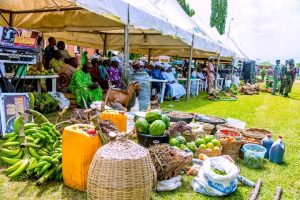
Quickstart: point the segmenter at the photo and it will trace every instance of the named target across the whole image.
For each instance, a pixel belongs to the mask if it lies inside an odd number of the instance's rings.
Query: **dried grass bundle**
[[[182,170],[188,169],[187,168],[190,163],[191,163],[193,155],[189,153],[187,153],[183,151],[179,151],[175,149],[167,144],[158,144],[160,145],[155,145],[150,147],[149,150],[152,161],[153,164],[156,170],[157,175],[157,179],[158,181],[170,179],[171,178],[180,175]]]

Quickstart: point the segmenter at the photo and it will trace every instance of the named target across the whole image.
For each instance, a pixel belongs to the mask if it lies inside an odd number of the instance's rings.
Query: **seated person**
[[[60,60],[62,59],[62,57],[59,51],[58,50],[54,50],[53,57],[49,64],[49,68],[53,70],[57,73],[59,73],[61,69],[65,64],[64,61]]]
[[[98,60],[97,58],[93,58],[91,61],[92,68],[91,69],[90,74],[93,82],[95,83],[97,82],[100,86],[101,77],[100,70],[98,64]]]
[[[153,79],[163,80],[162,72],[161,70],[161,66],[162,66],[160,62],[156,62],[155,64],[155,68],[151,71],[151,75]],[[152,88],[155,88],[158,94],[159,93],[161,92],[161,83],[157,82],[152,82]]]
[[[111,61],[111,65],[108,70],[109,79],[112,84],[116,88],[121,88],[122,82],[121,77],[121,73],[119,69],[119,60],[117,58],[113,58]]]
[[[69,88],[72,94],[76,96],[76,101],[78,106],[84,109],[84,105],[83,100],[88,104],[89,104],[95,101],[101,101],[102,99],[102,89],[100,88],[98,83],[93,83],[92,80],[90,73],[89,73],[91,68],[91,64],[90,62],[86,62],[82,67],[82,69],[78,69],[72,76]]]
[[[65,48],[65,43],[63,41],[59,41],[57,44],[57,47],[62,57],[62,61],[63,60],[67,59],[71,57],[68,52]]]
[[[109,79],[108,72],[107,72],[110,62],[109,58],[105,57],[101,57],[99,67],[100,71],[101,81],[100,85],[103,90],[108,90],[109,88],[109,81],[108,83]]]
[[[240,80],[238,74],[234,74],[232,77],[232,82],[235,86],[239,87],[240,85]]]
[[[58,84],[58,90],[62,92],[66,92],[68,91],[68,87],[70,83],[73,73],[77,70],[78,66],[78,62],[76,58],[74,57],[72,57],[68,59],[65,59],[66,63],[61,69],[59,73]]]
[[[167,85],[168,89],[168,95],[172,97],[175,101],[179,101],[179,97],[180,98],[186,94],[185,88],[180,84],[177,81],[174,76],[170,67],[171,66],[165,66],[165,69],[166,71],[162,73],[164,79],[168,81]]]
[[[190,94],[193,96],[195,96],[197,93],[197,84],[198,82],[194,80],[191,80],[190,90]],[[196,74],[196,70],[194,66],[192,64],[191,69],[191,74],[190,78],[192,79],[196,79],[197,78]]]
[[[207,77],[205,69],[206,71],[205,67],[204,69],[198,68],[197,73],[196,75],[199,80],[200,78],[200,83],[202,83],[204,88],[205,86],[206,88],[206,82],[207,80],[206,75]]]
[[[231,86],[232,82],[232,81],[229,76],[230,75],[226,75],[225,80],[224,88],[222,89],[227,90],[229,90]]]

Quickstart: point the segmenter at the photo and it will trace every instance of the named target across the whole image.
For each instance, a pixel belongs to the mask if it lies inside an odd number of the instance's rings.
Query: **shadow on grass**
[[[87,192],[83,192],[75,190],[67,186],[63,185],[62,186],[62,196],[61,194],[62,199],[67,199],[71,200],[78,199],[87,199]]]

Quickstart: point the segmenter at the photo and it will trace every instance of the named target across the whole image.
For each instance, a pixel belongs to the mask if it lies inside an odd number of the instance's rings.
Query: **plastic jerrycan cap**
[[[96,135],[96,130],[94,129],[88,129],[87,133],[89,134],[87,135]]]

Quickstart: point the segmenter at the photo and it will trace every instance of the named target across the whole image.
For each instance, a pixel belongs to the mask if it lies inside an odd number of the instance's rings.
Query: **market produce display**
[[[59,106],[60,104],[58,100],[48,93],[42,93],[35,92],[31,93],[28,93],[28,94],[30,98],[30,108],[40,112],[44,114],[46,114],[54,112],[59,110]],[[33,104],[33,108],[32,107]]]
[[[4,172],[9,178],[14,179],[30,177],[36,178],[37,180],[36,184],[40,185],[49,180],[62,180],[62,169],[61,160],[62,156],[61,141],[61,134],[56,130],[55,126],[46,120],[42,120],[42,124],[30,123],[24,124],[24,118],[22,115],[14,121],[14,132],[6,134],[4,138],[5,139],[1,149],[1,160],[9,166]],[[30,113],[35,115],[40,114],[35,111]]]
[[[193,115],[190,114],[185,112],[179,111],[172,111],[168,113],[169,118],[170,117],[177,118],[193,118]]]
[[[259,84],[253,85],[252,85],[248,83],[247,84],[241,87],[240,86],[239,92],[245,95],[250,95],[259,94],[260,89],[260,85]]]
[[[171,136],[169,137],[174,137],[178,135],[180,135],[184,133],[192,133],[192,127],[187,125],[189,124],[183,121],[179,121],[179,122],[172,123],[167,131],[167,135],[168,134]]]
[[[39,63],[35,65],[33,65],[28,67],[26,74],[28,76],[33,76],[48,75],[55,75],[55,72],[54,72],[50,70],[44,70],[42,65],[43,64]]]
[[[167,130],[170,125],[170,121],[169,117],[161,113],[161,111],[157,110],[151,110],[153,111],[148,111],[145,116],[145,118],[138,118],[135,123],[135,127],[138,133],[149,134],[153,136],[160,136],[164,135],[166,130]]]
[[[197,155],[204,153],[204,154],[208,153],[220,152],[221,150],[221,142],[215,138],[214,137],[213,135],[206,135],[198,138],[194,141],[187,142],[184,136],[178,136],[174,137],[169,140],[169,144],[177,149],[179,149],[193,152],[194,153],[198,152],[197,153]]]
[[[234,90],[233,92],[230,90],[224,91],[226,90],[220,90],[222,91],[217,91],[215,96],[210,96],[209,97],[208,96],[209,100],[214,100],[229,101],[234,101],[238,99],[236,92]]]
[[[179,151],[172,147],[167,144],[158,144],[160,145],[155,145],[150,147],[149,150],[152,161],[153,164],[156,170],[157,175],[157,179],[158,181],[165,180],[181,175],[182,170],[186,170],[187,169],[189,164],[192,160],[193,154],[187,153],[183,151]]]
[[[194,118],[195,117],[191,114],[180,111],[172,111],[168,113],[167,114],[171,121],[172,122],[184,121],[188,123],[192,122],[192,121]]]

